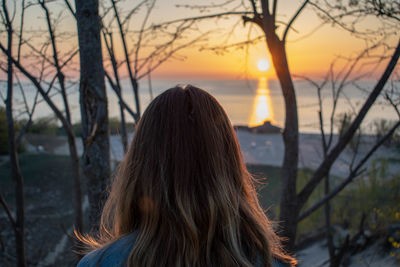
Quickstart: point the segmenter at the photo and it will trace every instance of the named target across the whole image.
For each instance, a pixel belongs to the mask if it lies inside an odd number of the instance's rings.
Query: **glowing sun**
[[[258,69],[261,71],[265,71],[269,69],[270,65],[269,61],[265,59],[260,59],[257,64]]]

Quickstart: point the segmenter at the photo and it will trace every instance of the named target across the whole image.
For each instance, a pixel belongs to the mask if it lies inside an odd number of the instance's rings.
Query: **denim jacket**
[[[123,267],[131,251],[137,236],[137,233],[133,233],[124,237],[109,245],[91,252],[81,259],[77,266],[78,267],[97,267],[95,266],[104,267],[114,266],[119,267]],[[288,266],[275,260],[274,260],[273,267],[285,267]],[[256,265],[261,266],[261,263]]]

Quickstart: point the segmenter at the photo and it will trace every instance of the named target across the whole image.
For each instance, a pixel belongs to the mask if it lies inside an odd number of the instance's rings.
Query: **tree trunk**
[[[297,219],[299,212],[297,202],[297,194],[296,189],[298,154],[299,145],[298,134],[298,120],[296,96],[287,60],[285,48],[285,44],[277,37],[275,33],[266,33],[267,45],[271,53],[275,70],[279,80],[284,98],[286,115],[285,118],[285,125],[283,134],[284,148],[284,158],[282,166],[281,189],[280,215],[281,227],[280,235],[288,239],[284,243],[285,248],[290,252],[294,249],[297,227]]]
[[[334,260],[335,256],[335,249],[334,245],[333,240],[331,225],[331,208],[330,201],[327,201],[325,205],[324,214],[325,212],[325,228],[327,241],[329,254],[331,265]],[[330,192],[330,175],[328,174],[325,178],[325,195],[328,195]]]
[[[126,153],[128,148],[128,139],[126,126],[126,122],[123,105],[122,103],[119,103],[120,108],[121,126],[121,137],[124,153]]]
[[[13,96],[13,63],[11,58],[12,56],[12,30],[6,7],[5,1],[3,1],[3,9],[5,10],[7,23],[7,36],[8,40],[7,49],[7,88],[6,111],[7,122],[8,142],[8,149],[10,160],[12,177],[15,183],[16,205],[16,223],[14,228],[16,243],[17,266],[26,266],[25,249],[24,235],[25,217],[24,183],[19,164],[15,134],[13,114],[12,110]]]
[[[7,117],[8,139],[8,147],[11,166],[11,170],[13,179],[15,183],[16,203],[16,228],[14,229],[15,233],[16,240],[16,244],[17,266],[26,266],[25,251],[24,233],[25,223],[25,211],[24,188],[24,184],[22,175],[20,169],[18,159],[17,149],[15,141],[15,137],[14,124],[13,117],[11,109],[12,95],[8,95],[6,107],[7,111]]]
[[[80,170],[80,165],[78,153],[75,141],[75,137],[72,133],[67,133],[68,143],[69,148],[71,165],[73,172],[74,191],[75,221],[75,228],[78,232],[82,231],[83,227],[83,219],[82,196],[82,186]]]
[[[107,98],[105,88],[100,33],[100,29],[99,4],[98,0],[75,0],[76,6],[76,14],[80,54],[80,98],[84,153],[82,163],[83,169],[87,182],[87,187],[90,206],[90,210],[89,219],[91,228],[97,229],[102,208],[105,197],[105,190],[109,180],[110,174],[110,154],[108,124]]]

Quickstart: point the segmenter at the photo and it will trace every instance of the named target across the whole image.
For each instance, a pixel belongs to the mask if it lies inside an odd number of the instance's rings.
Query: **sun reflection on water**
[[[274,117],[273,114],[273,110],[271,102],[270,91],[267,85],[267,79],[263,77],[259,79],[258,86],[255,98],[253,104],[251,116],[249,123],[250,126],[254,126],[258,125],[263,124],[263,122],[267,120],[273,122]]]

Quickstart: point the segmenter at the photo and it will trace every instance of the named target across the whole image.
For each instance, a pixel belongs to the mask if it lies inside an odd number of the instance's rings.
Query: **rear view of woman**
[[[167,90],[152,101],[146,110],[137,126],[132,143],[115,178],[103,211],[98,235],[82,239],[92,249],[96,249],[84,257],[78,266],[215,266],[290,266],[295,264],[296,260],[284,253],[268,219],[259,204],[253,184],[253,178],[246,170],[235,133],[226,114],[217,101],[208,93],[191,85],[184,88],[178,87]]]

